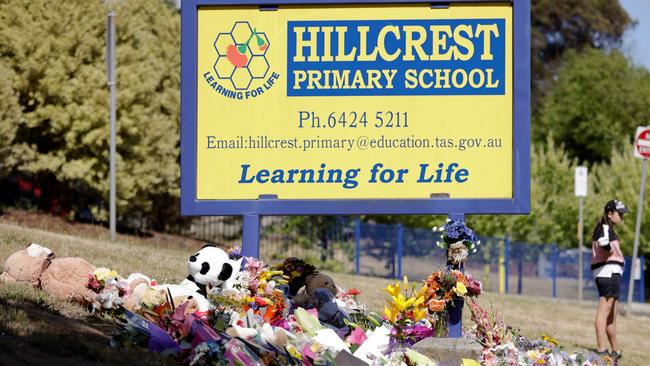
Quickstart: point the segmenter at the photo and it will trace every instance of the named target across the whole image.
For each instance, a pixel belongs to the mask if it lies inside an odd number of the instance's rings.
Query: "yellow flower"
[[[286,348],[287,350],[291,355],[292,356],[297,359],[302,359],[302,354],[296,347],[289,343]]]
[[[388,285],[385,289],[385,291],[393,297],[396,297],[401,291],[400,282],[397,282],[394,286],[390,285]]]
[[[530,350],[528,351],[527,352],[527,356],[532,359],[536,359],[538,358],[540,354],[539,351],[535,350]]]
[[[100,267],[102,268],[97,268],[93,273],[94,276],[100,281],[105,281],[108,279],[115,278],[119,277],[119,276],[116,271],[110,270],[111,269]]]
[[[419,296],[414,298],[416,299],[415,300],[413,304],[415,307],[419,307],[424,303],[425,299],[423,296]]]
[[[415,299],[413,298],[406,299],[403,295],[403,294],[399,293],[395,299],[394,297],[394,304],[395,310],[396,308],[398,312],[403,312],[411,306],[415,301]]]
[[[426,308],[422,308],[418,307],[413,311],[413,320],[416,322],[426,317],[427,313],[427,312]]]
[[[384,314],[387,319],[390,323],[396,323],[397,313],[392,307],[390,308],[386,306],[385,306],[384,310]]]
[[[550,343],[556,346],[558,346],[558,343],[556,339],[552,337],[545,335],[543,335],[542,339],[545,341]]]
[[[428,287],[426,283],[424,283],[420,289],[417,294],[418,297],[424,297],[425,293],[426,294]]]
[[[462,296],[466,295],[467,291],[467,289],[465,285],[461,282],[457,282],[455,287],[453,289],[457,296]]]

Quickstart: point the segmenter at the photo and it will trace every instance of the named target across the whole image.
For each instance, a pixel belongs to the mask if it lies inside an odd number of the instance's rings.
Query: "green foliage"
[[[0,141],[3,141],[0,145],[0,178],[9,173],[15,166],[20,165],[28,148],[23,144],[19,144],[15,143],[17,133],[19,126],[23,121],[21,109],[17,96],[12,87],[16,76],[12,69],[8,69],[0,59],[0,78],[3,82],[0,85]]]
[[[636,127],[650,120],[650,72],[645,68],[633,66],[629,60],[618,51],[607,52],[590,49],[581,53],[569,52],[566,64],[559,74],[556,82],[544,102],[539,120],[533,126],[535,138],[544,140],[550,135],[564,144],[570,156],[584,162],[600,162],[609,160],[610,154],[614,148],[619,148],[632,141]]]
[[[13,90],[22,109],[22,121],[15,132],[6,132],[10,119],[2,118],[2,133],[14,134],[13,143],[26,148],[20,155],[21,161],[12,165],[16,170],[41,176],[50,176],[69,188],[83,189],[108,198],[108,153],[109,149],[108,96],[105,56],[105,42],[107,6],[103,2],[75,0],[61,2],[12,0],[0,3],[0,57],[14,74]],[[158,196],[178,196],[179,116],[179,17],[176,11],[158,0],[117,1],[111,5],[116,13],[117,42],[118,112],[117,165],[118,207],[122,210],[150,210],[152,199]],[[19,159],[14,152],[14,161]]]
[[[618,46],[621,42],[624,33],[632,24],[632,20],[617,0],[568,0],[564,1],[544,0],[532,0],[531,7],[531,47],[533,103],[536,107],[550,87],[550,82],[556,74],[557,68],[561,66],[565,53],[571,50],[580,51],[586,48],[598,48],[607,49]]]
[[[531,215],[485,215],[468,216],[468,225],[481,235],[490,236],[500,236],[506,234],[513,240],[518,240],[533,243],[549,243],[554,242],[563,247],[570,247],[575,245],[577,232],[576,227],[578,212],[577,200],[574,195],[574,176],[575,162],[571,160],[561,146],[557,146],[550,138],[545,146],[536,146],[533,150],[531,156]]]

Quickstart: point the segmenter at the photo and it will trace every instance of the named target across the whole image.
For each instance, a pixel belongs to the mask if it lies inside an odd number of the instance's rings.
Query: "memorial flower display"
[[[210,305],[208,311],[202,311],[198,294],[172,298],[170,290],[162,290],[143,274],[131,275],[127,281],[115,271],[100,267],[88,275],[87,287],[97,294],[97,310],[118,320],[123,332],[113,339],[112,345],[128,347],[139,346],[174,358],[187,365],[309,365],[346,365],[365,364],[373,366],[395,365],[400,366],[423,365],[434,366],[438,363],[413,350],[412,346],[425,338],[446,335],[447,313],[457,299],[468,299],[472,319],[475,325],[465,331],[464,337],[476,340],[483,348],[479,361],[463,360],[464,365],[508,365],[590,366],[605,365],[605,361],[593,353],[568,353],[554,339],[546,336],[539,339],[525,338],[507,325],[499,313],[485,311],[475,300],[483,292],[482,283],[471,274],[447,267],[433,272],[423,281],[410,281],[407,277],[385,287],[387,297],[382,315],[372,313],[359,301],[360,291],[354,288],[346,289],[335,287],[335,294],[316,290],[313,294],[313,301],[297,305],[295,299],[309,295],[302,286],[318,272],[315,266],[296,258],[289,258],[277,265],[271,266],[255,258],[246,258],[229,286],[206,286],[206,298]],[[241,259],[241,249],[235,248],[228,251],[228,259],[235,260]],[[335,321],[330,314],[337,314],[343,321]],[[448,231],[453,235],[460,226]]]

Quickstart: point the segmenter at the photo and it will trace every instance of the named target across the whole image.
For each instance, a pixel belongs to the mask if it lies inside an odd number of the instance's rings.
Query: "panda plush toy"
[[[227,253],[211,244],[207,244],[201,248],[198,252],[189,257],[187,278],[177,285],[173,284],[169,284],[153,286],[154,289],[158,290],[163,289],[170,295],[172,299],[194,299],[197,303],[199,312],[206,312],[212,307],[207,298],[208,289],[231,289],[235,279],[241,268],[242,258],[235,260],[231,259]]]
[[[235,259],[231,259],[227,253],[211,244],[207,244],[201,248],[198,252],[189,257],[188,268],[189,275],[180,285],[190,287],[195,286],[198,293],[206,297],[209,289],[231,289],[238,274],[241,268],[243,258]]]

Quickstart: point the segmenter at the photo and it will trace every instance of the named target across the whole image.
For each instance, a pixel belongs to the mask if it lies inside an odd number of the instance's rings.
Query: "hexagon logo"
[[[247,21],[237,21],[233,25],[229,32],[223,32],[218,34],[213,43],[216,54],[216,59],[213,65],[213,69],[218,79],[224,80],[231,85],[234,90],[240,91],[247,90],[252,86],[253,80],[257,80],[255,87],[259,87],[259,80],[267,77],[270,67],[267,57],[266,58],[270,44],[269,40],[265,32],[260,32]]]
[[[249,63],[248,68],[251,74],[254,79],[260,79],[265,77],[267,72],[269,69],[269,64],[264,56],[253,56]]]
[[[214,43],[215,50],[216,50],[219,56],[226,56],[228,48],[230,45],[235,44],[235,42],[231,34],[229,33],[220,33],[217,37]]]

